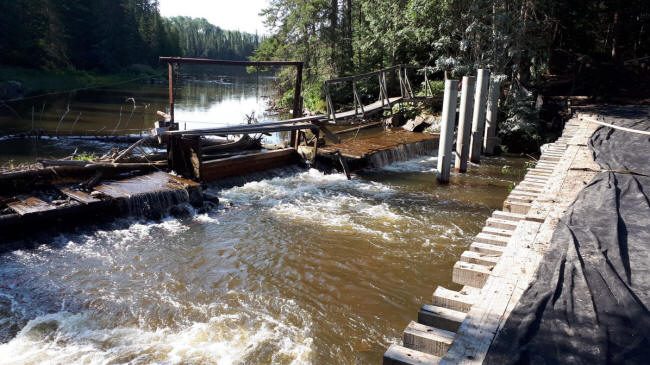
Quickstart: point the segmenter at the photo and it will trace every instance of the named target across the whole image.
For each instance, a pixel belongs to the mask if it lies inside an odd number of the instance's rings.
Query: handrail
[[[348,81],[355,81],[361,79],[370,77],[393,70],[399,68],[403,67],[403,65],[395,65],[382,69],[361,74],[342,77],[332,79],[324,81],[327,84],[340,83]]]
[[[232,130],[241,131],[252,131],[260,129],[269,129],[269,127],[301,125],[328,119],[325,115],[315,115],[313,116],[309,116],[274,122],[254,124],[243,124],[212,128],[196,129],[182,130],[166,131],[164,135],[190,135],[213,134],[226,133]]]
[[[284,60],[278,61],[249,61],[227,60],[200,58],[171,57],[159,57],[160,62],[174,63],[197,64],[205,64],[237,66],[296,66],[303,65],[303,61],[288,61]]]

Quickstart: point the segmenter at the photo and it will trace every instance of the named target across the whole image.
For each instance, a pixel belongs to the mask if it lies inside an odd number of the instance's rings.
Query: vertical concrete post
[[[467,167],[469,155],[471,135],[472,117],[472,112],[475,88],[476,78],[474,77],[464,76],[462,80],[462,92],[459,111],[459,121],[456,148],[455,170],[462,173],[467,172]]]
[[[437,178],[440,183],[448,183],[450,175],[452,152],[453,134],[455,126],[455,122],[458,88],[458,80],[445,80],[445,84],[440,137],[437,168]]]
[[[477,73],[477,79],[472,122],[472,131],[470,157],[470,161],[479,164],[485,126],[485,120],[486,104],[489,76],[489,71],[485,69],[479,69]]]
[[[498,139],[496,135],[498,111],[498,104],[500,93],[500,80],[491,79],[488,98],[486,116],[486,125],[484,143],[483,145],[485,154],[490,155],[494,154],[495,147],[498,145]]]

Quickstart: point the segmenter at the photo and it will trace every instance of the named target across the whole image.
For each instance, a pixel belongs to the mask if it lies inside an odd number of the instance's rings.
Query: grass
[[[82,152],[82,153],[74,155],[72,159],[78,161],[86,161],[91,162],[97,159],[97,156],[93,153]]]

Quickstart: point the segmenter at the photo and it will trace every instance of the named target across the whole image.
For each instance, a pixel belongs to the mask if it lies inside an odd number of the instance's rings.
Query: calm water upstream
[[[0,105],[0,164],[10,161],[23,162],[45,157],[60,157],[69,155],[76,149],[104,154],[113,144],[62,138],[28,139],[8,139],[4,136],[44,129],[51,136],[62,134],[137,134],[152,127],[157,119],[156,110],[168,111],[168,89],[166,84],[127,84],[117,86],[59,94]],[[256,77],[232,75],[227,75],[216,78],[197,78],[180,83],[176,93],[175,115],[181,129],[205,128],[246,123],[246,115],[254,114],[260,122],[277,121],[282,116],[266,113],[267,102],[273,94],[273,78],[265,76]],[[275,142],[279,136],[274,136],[270,142]]]
[[[451,268],[493,209],[499,209],[524,160],[491,157],[465,175],[453,175],[449,186],[437,186],[434,176],[435,157],[429,156],[360,173],[348,182],[342,175],[326,175],[311,169],[224,190],[212,189],[223,199],[222,207],[207,214],[153,221],[131,219],[30,241],[34,248],[0,253],[0,364],[207,364],[377,364],[389,343],[398,341],[406,324],[415,317],[420,304],[429,302],[435,285],[457,288],[451,281]],[[198,100],[179,113],[194,121],[241,122],[241,115],[229,117],[216,106],[234,103],[233,109],[248,108],[246,91],[225,96],[220,105],[205,83],[197,83],[198,93],[185,100]],[[2,155],[33,156],[4,150]],[[152,99],[164,105],[164,92]],[[59,152],[73,147],[54,143]]]
[[[429,302],[436,284],[456,288],[450,281],[451,268],[493,209],[499,208],[514,177],[500,173],[502,164],[518,165],[521,160],[489,159],[465,176],[454,176],[450,185],[444,187],[434,184],[434,157],[427,157],[360,174],[350,181],[339,175],[327,175],[311,170],[219,191],[226,208],[180,220],[169,218],[161,222],[121,220],[115,224],[39,240],[36,248],[3,253],[0,263],[0,363],[19,364],[133,363],[196,364],[331,364],[378,363],[388,343],[396,341],[421,304]]]

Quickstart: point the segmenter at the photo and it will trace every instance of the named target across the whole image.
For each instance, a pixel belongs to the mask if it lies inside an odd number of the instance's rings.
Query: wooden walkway
[[[390,107],[388,106],[401,101],[405,98],[400,96],[398,97],[392,97],[388,99],[388,103],[385,101],[379,100],[367,105],[363,105],[363,113],[359,107],[356,111],[353,109],[341,112],[335,113],[336,119],[340,119],[343,120],[347,119],[366,115],[370,115],[382,110],[385,110]],[[334,121],[332,116],[330,115],[329,121]]]
[[[496,334],[502,327],[510,313],[533,278],[560,218],[582,188],[595,175],[594,164],[585,143],[595,128],[594,124],[584,123],[576,118],[567,123],[562,136],[545,150],[534,168],[529,169],[524,180],[513,189],[504,203],[503,210],[494,211],[483,229],[453,267],[452,280],[463,287],[458,291],[438,287],[433,294],[431,304],[423,304],[417,315],[417,321],[411,321],[403,332],[403,345],[392,344],[384,355],[384,364],[482,364]]]

